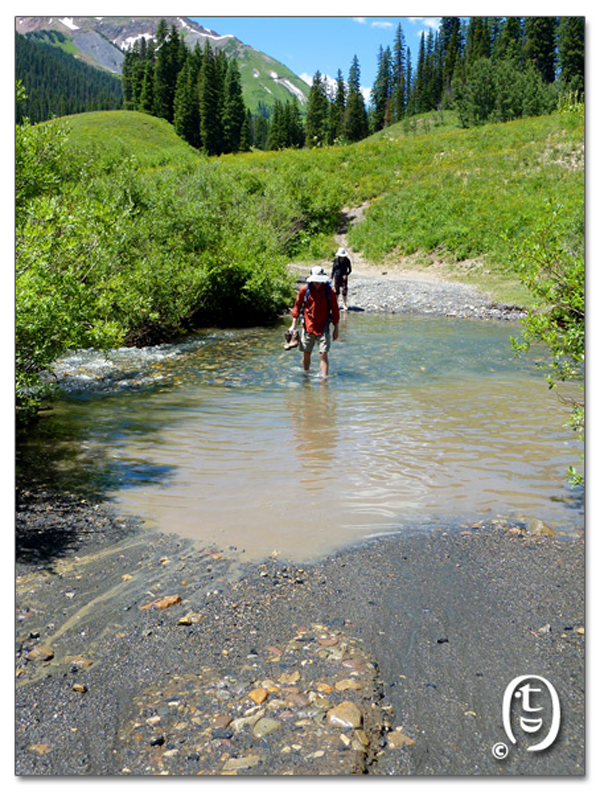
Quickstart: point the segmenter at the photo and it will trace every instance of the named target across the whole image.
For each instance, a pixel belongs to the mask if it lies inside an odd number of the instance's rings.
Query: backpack
[[[325,284],[326,290],[326,296],[327,304],[329,311],[328,318],[323,330],[323,333],[327,332],[329,325],[331,321],[331,307],[330,300],[331,288],[331,284],[328,280]],[[307,300],[309,293],[310,288],[310,284],[308,281],[306,284],[306,289],[303,302],[301,314],[301,320],[303,327],[304,325],[305,309]]]

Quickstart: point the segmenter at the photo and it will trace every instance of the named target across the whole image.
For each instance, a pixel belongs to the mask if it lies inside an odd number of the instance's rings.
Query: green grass
[[[371,202],[363,222],[349,230],[349,245],[373,262],[389,267],[429,267],[435,260],[437,272],[444,277],[477,285],[501,302],[526,305],[530,298],[509,263],[514,250],[546,213],[546,205],[561,206],[572,215],[584,202],[583,126],[557,114],[468,129],[459,129],[454,113],[428,114],[390,127],[353,146],[304,151],[240,156],[230,166],[281,172],[295,164],[306,171],[317,170],[322,181],[335,185],[345,206]]]
[[[70,129],[67,147],[74,153],[78,151],[83,152],[88,159],[93,158],[98,165],[106,167],[133,156],[138,166],[143,169],[188,163],[195,164],[205,158],[175,134],[173,126],[166,121],[144,113],[131,111],[117,110],[85,113],[68,116],[63,119]]]
[[[460,130],[455,113],[443,111],[400,122],[355,145],[307,150],[242,154],[219,158],[219,168],[244,185],[244,189],[257,196],[271,195],[269,214],[278,203],[299,205],[303,224],[285,253],[291,258],[304,261],[328,257],[334,250],[335,215],[343,207],[371,203],[363,222],[349,230],[349,245],[374,263],[392,267],[434,267],[441,276],[475,284],[505,303],[526,304],[529,298],[509,263],[514,250],[539,222],[548,205],[561,205],[568,215],[574,213],[584,202],[583,121],[558,114]],[[191,167],[207,160],[180,140],[167,122],[139,113],[117,111],[77,115],[67,119],[72,128],[70,145],[102,160],[117,163],[124,157],[133,156],[141,170],[181,164]]]

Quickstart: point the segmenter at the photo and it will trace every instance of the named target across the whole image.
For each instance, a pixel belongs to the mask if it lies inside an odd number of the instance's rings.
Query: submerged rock
[[[362,723],[362,715],[357,705],[352,702],[345,701],[327,712],[327,722],[331,725],[342,729],[359,728]]]
[[[542,519],[534,518],[528,522],[527,529],[528,533],[533,536],[556,536],[557,532],[541,520]]]

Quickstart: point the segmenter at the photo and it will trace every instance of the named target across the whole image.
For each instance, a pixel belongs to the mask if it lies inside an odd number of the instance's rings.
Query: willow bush
[[[286,267],[289,256],[320,235],[329,236],[337,223],[342,200],[324,175],[297,162],[267,173],[225,166],[224,161],[201,158],[192,163],[186,153],[179,164],[172,158],[168,167],[140,167],[134,152],[116,162],[123,152],[117,147],[96,163],[65,147],[69,136],[52,123],[33,127],[26,124],[18,132],[16,245],[16,354],[17,402],[24,416],[34,409],[40,395],[40,375],[63,351],[83,347],[105,347],[120,344],[150,344],[170,340],[200,326],[261,324],[278,315],[293,299],[293,284]]]

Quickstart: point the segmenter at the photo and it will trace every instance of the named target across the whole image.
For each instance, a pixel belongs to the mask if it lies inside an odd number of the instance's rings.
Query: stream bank
[[[153,532],[120,518],[104,505],[47,494],[43,497],[22,496],[17,517],[21,544],[17,565],[16,774],[25,776],[118,775],[581,775],[584,771],[584,545],[581,537],[568,540],[497,521],[466,526],[460,531],[385,537],[301,566],[276,557],[248,565],[233,548],[199,548],[176,537]],[[559,693],[563,718],[559,739],[544,754],[529,755],[521,743],[502,762],[492,756],[492,747],[503,738],[501,703],[506,685],[519,674],[539,674],[550,681]],[[54,532],[78,538],[57,551]]]

